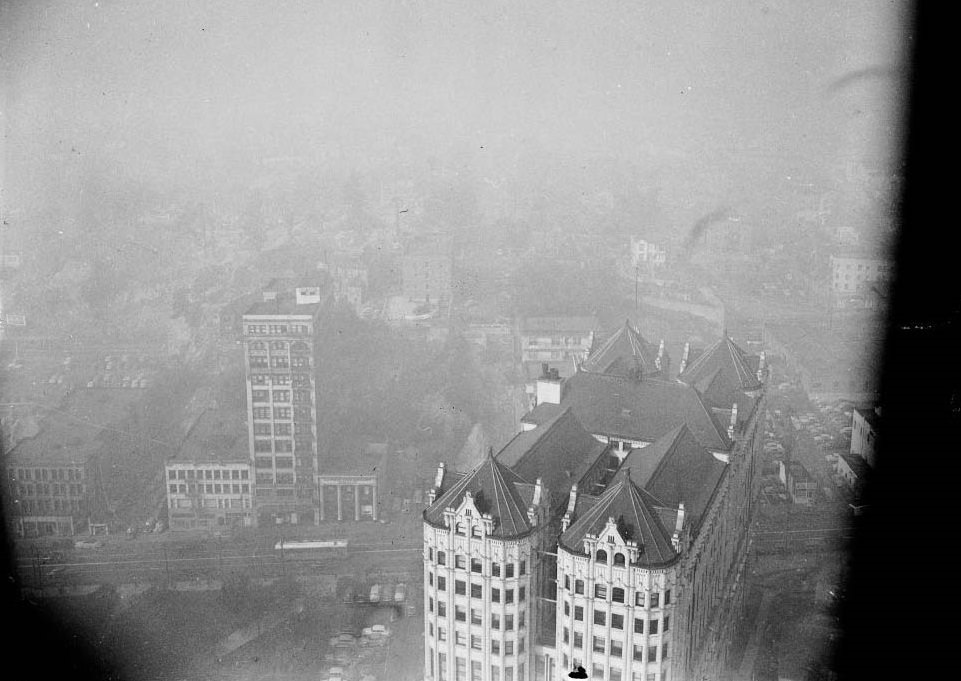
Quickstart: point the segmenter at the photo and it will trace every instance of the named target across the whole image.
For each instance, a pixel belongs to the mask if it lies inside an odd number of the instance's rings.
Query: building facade
[[[875,456],[877,433],[877,427],[879,416],[879,408],[854,408],[852,412],[851,453],[860,457],[871,467],[875,466]]]
[[[453,243],[449,236],[442,234],[428,234],[412,237],[405,249],[402,259],[402,284],[404,297],[411,301],[441,306],[451,298],[451,292],[453,261]]]
[[[845,297],[863,294],[873,285],[877,284],[886,285],[893,275],[893,262],[885,258],[873,254],[851,253],[830,257],[832,274],[831,287],[836,296]]]
[[[315,339],[322,316],[331,298],[329,288],[319,278],[310,280],[274,280],[264,290],[263,299],[250,307],[243,316],[248,415],[248,454],[252,467],[258,523],[275,524],[319,523],[320,512],[316,502],[317,476],[320,472],[317,447],[317,388],[315,380]]]
[[[726,337],[690,361],[687,383],[643,372],[652,350],[637,340],[629,324],[621,340],[601,347],[567,380],[551,374],[538,381],[538,405],[524,420],[524,429],[500,451],[465,474],[440,469],[424,515],[425,567],[425,679],[432,681],[559,680],[578,665],[597,681],[682,681],[715,678],[730,662],[732,643],[745,608],[744,576],[748,559],[749,529],[759,488],[755,452],[757,418],[763,398],[763,359],[747,355]],[[529,581],[503,582],[505,560]],[[512,628],[503,629],[508,613]]]
[[[169,517],[169,527],[170,531],[238,527],[248,527],[254,525],[253,496],[253,486],[249,461],[243,460],[234,462],[199,461],[169,463],[165,465],[166,494]]]

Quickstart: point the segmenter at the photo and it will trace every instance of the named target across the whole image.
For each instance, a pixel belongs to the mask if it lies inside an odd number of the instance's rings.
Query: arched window
[[[482,527],[478,524],[474,524],[471,529],[471,533],[472,537],[478,538],[482,537]]]
[[[462,535],[462,536],[466,534],[465,528],[463,523],[457,523],[455,527],[455,533],[458,535]]]
[[[597,550],[595,557],[596,562],[598,563],[607,564],[607,555],[606,551],[602,550]]]
[[[625,557],[623,553],[614,553],[613,564],[616,566],[625,566]]]

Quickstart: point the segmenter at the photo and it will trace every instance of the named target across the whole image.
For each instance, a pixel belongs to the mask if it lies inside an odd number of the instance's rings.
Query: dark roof
[[[716,381],[712,376],[719,371],[723,376],[723,382],[714,391],[719,391],[722,384],[729,393],[735,390],[756,390],[761,388],[761,384],[757,377],[758,358],[749,356],[725,334],[720,339],[690,362],[679,376],[680,380],[689,385],[696,386],[707,381]],[[731,405],[732,400],[726,404]]]
[[[653,442],[677,426],[686,424],[700,443],[711,450],[729,450],[732,444],[726,434],[726,428],[718,423],[696,390],[680,382],[651,378],[637,380],[616,376],[579,371],[565,382],[562,391],[562,406],[571,407],[579,422],[591,433],[647,442]],[[557,414],[558,406],[540,404],[523,418],[526,423],[542,424]]]
[[[532,430],[519,433],[497,454],[497,461],[510,467],[525,479],[533,480],[539,477],[556,502],[566,504],[571,485],[578,483],[587,472],[610,447],[594,438],[579,422],[569,407],[548,422]]]
[[[598,535],[606,526],[610,517],[616,521],[623,538],[627,541],[637,542],[640,553],[637,566],[652,566],[670,563],[677,555],[672,545],[670,532],[664,527],[657,509],[663,505],[655,498],[632,481],[628,468],[619,473],[607,490],[561,535],[560,542],[568,551],[583,553],[583,541],[586,535]]]
[[[867,467],[866,461],[857,455],[846,453],[840,454],[840,458],[844,460],[847,465],[858,478],[862,477]]]
[[[182,463],[189,462],[212,462],[233,463],[249,461],[248,437],[247,424],[242,415],[228,409],[207,409],[200,416],[188,432],[177,456],[172,462]]]
[[[631,478],[660,501],[663,505],[674,509],[682,502],[690,524],[696,525],[703,515],[717,486],[725,472],[726,464],[716,458],[699,444],[685,424],[677,427],[649,446],[631,450],[622,467],[631,470]]]
[[[323,273],[319,273],[308,277],[288,278],[276,278],[272,280],[263,288],[263,292],[275,294],[275,298],[271,300],[265,300],[261,299],[251,304],[244,314],[261,316],[280,315],[304,315],[313,316],[322,308],[332,291],[329,276]],[[317,303],[297,304],[296,300],[295,289],[304,287],[314,287],[320,289],[321,302]]]
[[[626,320],[623,326],[603,342],[592,348],[590,354],[581,366],[582,370],[591,372],[627,376],[632,370],[639,369],[643,374],[650,375],[660,371],[655,365],[658,348],[650,343]]]
[[[458,508],[468,490],[473,495],[478,511],[490,513],[495,522],[493,536],[502,538],[523,535],[531,529],[527,516],[530,496],[527,490],[531,486],[523,478],[489,454],[484,460],[464,476],[454,481],[424,513],[425,521],[443,527],[445,509],[449,507]]]
[[[868,407],[867,408],[861,407],[857,407],[853,409],[867,422],[867,424],[876,430],[879,422],[880,418],[874,408]]]

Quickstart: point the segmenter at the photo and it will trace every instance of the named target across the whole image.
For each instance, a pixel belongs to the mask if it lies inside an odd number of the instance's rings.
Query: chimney
[[[445,475],[445,464],[442,460],[438,466],[437,472],[435,477],[434,486],[435,489],[441,489]]]
[[[658,350],[657,355],[655,359],[655,365],[658,370],[662,370],[662,360],[664,353],[664,346],[665,346],[663,338],[660,341]]]
[[[567,513],[572,514],[574,510],[576,504],[577,496],[577,484],[575,483],[571,488],[569,496],[569,502],[567,508]]]
[[[760,383],[764,380],[764,376],[766,365],[766,358],[765,353],[762,349],[759,356],[759,361],[757,375],[757,379]]]
[[[674,532],[672,536],[672,545],[676,551],[680,551],[680,536],[683,526],[685,514],[685,510],[683,502],[681,502],[678,507],[676,523]]]
[[[567,531],[571,523],[571,513],[566,512],[562,518],[561,529],[562,533]]]
[[[547,403],[554,404],[560,404],[561,398],[561,383],[559,373],[556,369],[549,369],[545,363],[544,368],[544,374],[536,381],[536,396],[537,404]]]
[[[550,368],[548,362],[541,363],[542,369],[541,377],[550,379]]]
[[[532,506],[539,506],[541,503],[541,498],[543,489],[542,484],[542,480],[539,476],[535,482],[534,492],[532,502]]]
[[[528,507],[527,514],[528,521],[531,526],[535,526],[537,523],[537,518],[534,507],[533,505]]]
[[[737,422],[737,418],[738,410],[737,403],[734,403],[732,406],[730,423],[728,427],[727,432],[729,439],[733,440],[736,426]]]
[[[686,342],[684,346],[681,362],[679,368],[679,373],[683,373],[687,365],[690,349],[690,343]]]
[[[432,488],[427,491],[427,507],[431,506],[435,502],[437,494],[437,488]]]

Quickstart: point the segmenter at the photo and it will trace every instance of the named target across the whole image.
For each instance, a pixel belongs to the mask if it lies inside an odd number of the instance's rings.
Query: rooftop
[[[696,390],[683,383],[654,378],[634,379],[579,371],[565,382],[563,388],[562,405],[571,407],[578,420],[591,433],[644,442],[654,442],[673,429],[683,424],[688,427],[701,445],[713,451],[727,451],[733,446],[726,433],[726,427],[719,424]],[[541,403],[522,419],[525,423],[544,424],[559,412],[558,405]]]
[[[540,477],[556,502],[566,503],[566,497],[572,485],[579,482],[591,467],[610,449],[610,445],[599,442],[579,423],[570,408],[566,408],[549,421],[535,429],[519,433],[497,454],[497,460],[513,469],[523,478],[532,480]]]
[[[757,377],[759,357],[750,356],[735,343],[725,332],[721,338],[690,362],[679,376],[679,380],[698,388],[702,395],[712,393],[712,401],[717,400],[716,406],[729,406],[737,400],[737,392],[758,390],[763,386]]]
[[[674,549],[671,540],[672,528],[666,529],[661,519],[662,514],[658,511],[664,507],[658,500],[633,481],[628,468],[617,474],[610,487],[560,536],[560,544],[570,551],[583,554],[584,550],[583,542],[587,535],[598,535],[607,527],[609,519],[613,519],[623,540],[636,542],[640,551],[639,560],[634,564],[644,567],[660,566],[672,562],[678,554]],[[670,518],[670,514],[664,514],[666,518]]]
[[[630,320],[626,320],[623,326],[602,343],[592,348],[588,357],[581,366],[582,370],[591,372],[627,376],[633,370],[640,370],[644,375],[656,374],[661,370],[655,365],[659,348],[646,341],[636,328],[631,325]]]
[[[271,280],[263,289],[263,295],[261,299],[252,303],[244,314],[253,316],[289,316],[294,315],[313,316],[317,314],[330,297],[331,289],[328,276],[322,273],[302,277],[278,278]],[[298,304],[295,290],[309,288],[317,289],[319,294],[319,302],[302,303]]]
[[[525,534],[531,529],[526,512],[530,502],[532,485],[490,454],[484,460],[464,476],[454,480],[432,505],[424,510],[424,520],[436,526],[444,526],[444,510],[449,507],[458,508],[467,492],[471,494],[480,513],[490,513],[494,520],[493,536],[498,538],[515,537]]]

